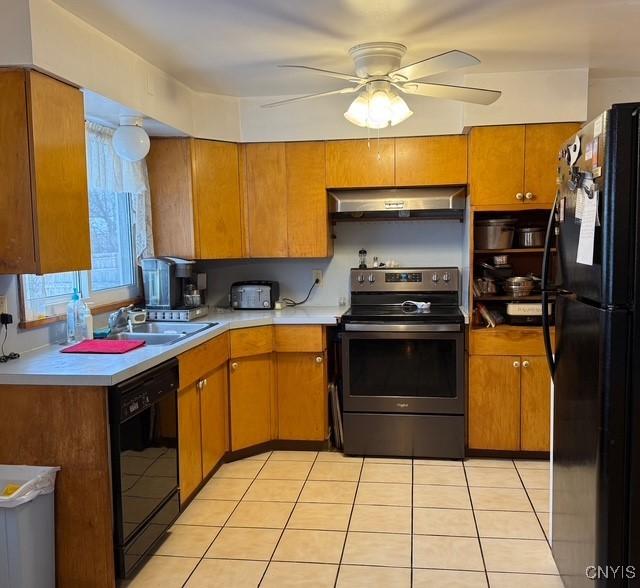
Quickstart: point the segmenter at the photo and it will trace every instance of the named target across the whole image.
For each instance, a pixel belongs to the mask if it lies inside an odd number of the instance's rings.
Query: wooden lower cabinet
[[[469,448],[481,450],[526,451],[550,451],[550,379],[545,356],[502,356],[476,355],[470,357],[469,382]]]
[[[325,441],[327,434],[328,405],[327,388],[326,351],[310,353],[277,353],[278,438],[284,440],[296,440]]]
[[[230,363],[230,376],[229,380],[230,404],[231,451],[235,451],[272,440],[272,404],[273,382],[273,357],[271,353],[232,359]]]
[[[469,375],[469,447],[473,449],[518,450],[520,446],[520,356],[471,356]]]
[[[226,363],[220,366],[210,374],[205,377],[200,393],[200,413],[202,460],[202,471],[203,477],[208,476],[216,465],[222,458],[228,450],[229,446],[228,413],[228,373]]]
[[[187,501],[199,485],[203,478],[202,463],[202,444],[200,424],[201,420],[200,387],[199,381],[179,391],[178,396],[179,471],[180,491],[181,503]]]
[[[551,382],[546,357],[523,357],[521,372],[521,449],[528,451],[549,451],[550,447],[551,389]]]

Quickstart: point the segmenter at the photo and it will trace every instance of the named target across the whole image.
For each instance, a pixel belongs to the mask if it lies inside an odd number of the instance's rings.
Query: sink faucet
[[[125,307],[122,307],[117,310],[109,315],[108,324],[111,332],[120,332],[126,329],[130,322],[128,318],[128,312],[133,306],[132,304]]]

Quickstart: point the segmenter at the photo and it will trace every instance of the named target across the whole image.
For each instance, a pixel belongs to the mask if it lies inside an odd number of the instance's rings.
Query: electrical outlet
[[[6,296],[0,296],[0,314],[4,314],[8,313],[7,299]]]
[[[318,280],[318,286],[322,286],[322,280],[323,274],[322,270],[312,270],[313,281]]]

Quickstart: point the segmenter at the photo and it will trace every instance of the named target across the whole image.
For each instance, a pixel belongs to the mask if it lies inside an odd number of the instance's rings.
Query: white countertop
[[[124,354],[84,354],[60,353],[66,345],[54,344],[22,354],[20,358],[0,365],[0,384],[27,385],[48,385],[109,386],[116,384],[182,353],[230,329],[269,325],[304,324],[336,325],[338,319],[349,307],[311,307],[266,311],[210,311],[206,317],[199,318],[197,322],[218,323],[213,327],[172,345],[146,345]],[[461,308],[467,323],[469,315]]]
[[[51,345],[21,354],[20,358],[0,365],[0,384],[29,385],[51,385],[108,386],[116,384],[182,353],[230,329],[276,324],[311,324],[334,325],[348,307],[327,307],[288,308],[278,311],[212,311],[205,317],[199,318],[197,322],[214,322],[216,326],[171,345],[147,345],[123,354],[84,354],[60,353],[66,345]]]

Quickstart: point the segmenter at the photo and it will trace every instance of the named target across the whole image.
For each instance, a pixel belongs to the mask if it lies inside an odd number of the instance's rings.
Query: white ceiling
[[[405,64],[454,48],[470,52],[483,61],[472,72],[523,71],[589,67],[595,77],[640,76],[640,34],[640,0],[183,0],[55,0],[62,6],[196,90],[236,96],[262,96],[307,93],[340,87],[340,82],[298,71],[280,70],[275,65],[285,63],[301,64],[347,72],[354,70],[346,51],[355,43],[383,40],[400,42],[408,46]]]

